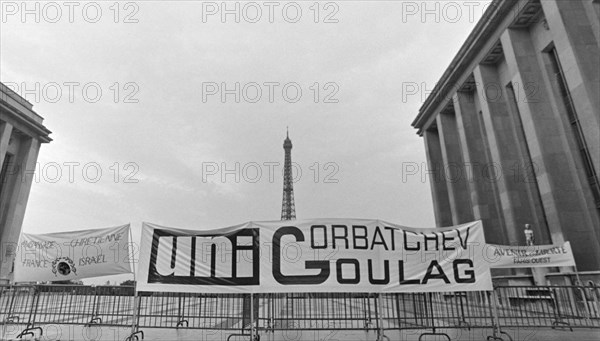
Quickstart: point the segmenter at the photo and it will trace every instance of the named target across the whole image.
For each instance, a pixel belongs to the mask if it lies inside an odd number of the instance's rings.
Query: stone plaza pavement
[[[56,341],[116,341],[123,340],[128,336],[129,328],[100,327],[84,328],[80,326],[57,325],[47,325],[44,329],[44,335],[35,337],[28,336],[22,340]],[[277,333],[261,333],[260,341],[376,341],[376,335],[373,331],[368,333],[356,331],[291,331],[275,332]],[[548,328],[538,329],[525,328],[523,329],[510,329],[504,330],[516,341],[596,341],[600,340],[600,329],[576,329],[572,332],[568,330],[553,330]],[[165,340],[182,341],[226,341],[231,332],[227,331],[183,329],[179,330],[163,329],[146,329],[144,340],[151,341]],[[438,332],[447,332],[451,340],[464,341],[484,341],[491,333],[491,329],[475,329],[470,331],[466,330],[438,330]],[[401,333],[391,331],[386,334],[390,341],[418,341],[421,331],[405,331]],[[0,326],[0,340],[13,341],[21,340],[16,338],[20,330],[15,326]],[[447,340],[445,337],[427,336],[421,340],[430,341]],[[249,340],[249,337],[231,337],[231,341]],[[509,340],[505,336],[503,340]]]

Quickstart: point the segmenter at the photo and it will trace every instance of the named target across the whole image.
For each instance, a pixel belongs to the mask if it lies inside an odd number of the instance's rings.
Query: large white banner
[[[216,230],[190,230],[160,226],[148,223],[143,224],[137,289],[143,291],[197,292],[203,293],[328,292],[439,292],[492,290],[489,263],[484,260],[485,242],[481,221],[453,227],[424,229],[406,227],[378,220],[340,219],[317,219],[292,221],[254,222]]]
[[[86,278],[127,273],[132,273],[129,247],[130,225],[124,225],[116,227],[103,229],[96,229],[45,234],[30,234],[22,233],[15,261],[14,276],[14,282],[56,281],[63,280],[77,280]]]
[[[544,267],[562,267],[575,266],[575,262],[569,241],[562,245],[545,245],[523,246],[505,246],[489,244],[486,254],[491,268],[521,268]]]

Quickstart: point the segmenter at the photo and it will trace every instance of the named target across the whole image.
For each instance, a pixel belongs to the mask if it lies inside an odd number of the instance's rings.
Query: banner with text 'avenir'
[[[143,223],[137,290],[144,291],[219,293],[324,292],[443,292],[492,290],[491,276],[488,262],[484,260],[485,243],[482,225],[480,221],[447,228],[410,228],[378,220],[348,219],[316,219],[312,220],[253,222],[216,230],[191,230],[165,227],[147,223]]]
[[[576,265],[570,243],[569,241],[561,245],[543,245],[521,246],[506,246],[489,244],[488,246],[486,259],[489,260],[491,268],[523,268],[546,267],[567,267]]]
[[[131,258],[129,250],[130,224],[121,226],[101,229],[93,229],[44,234],[32,234],[22,233],[15,260],[14,275],[14,282],[78,280],[87,278],[128,273],[132,273],[131,266]]]

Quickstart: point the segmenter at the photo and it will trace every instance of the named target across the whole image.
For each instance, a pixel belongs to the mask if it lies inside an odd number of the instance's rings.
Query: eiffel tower
[[[284,176],[283,197],[282,203],[281,220],[292,220],[296,219],[295,204],[294,200],[293,185],[292,165],[291,156],[292,143],[289,137],[289,129],[286,133],[286,138],[284,141],[283,147],[285,151]]]

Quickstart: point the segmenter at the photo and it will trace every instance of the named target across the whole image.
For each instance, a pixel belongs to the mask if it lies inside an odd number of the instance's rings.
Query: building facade
[[[579,271],[600,269],[600,0],[494,0],[421,108],[413,124],[425,141],[437,226],[447,226],[477,220],[483,220],[486,238],[489,243],[509,245],[526,245],[524,226],[530,224],[534,232],[535,244],[548,244],[571,241]]]
[[[41,144],[51,142],[50,131],[43,126],[43,118],[34,112],[30,103],[0,82],[0,164],[1,168],[0,177],[0,283],[8,281],[12,272],[12,266],[16,253],[16,248],[32,183]]]

